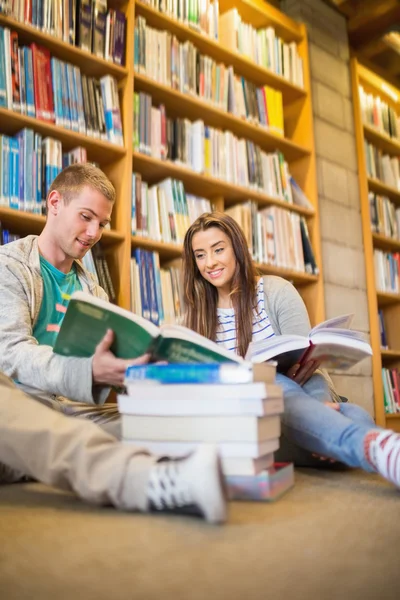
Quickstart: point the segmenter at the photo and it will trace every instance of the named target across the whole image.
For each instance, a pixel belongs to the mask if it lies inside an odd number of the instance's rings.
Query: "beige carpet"
[[[295,488],[274,504],[231,503],[229,523],[222,527],[209,526],[200,520],[188,518],[126,514],[85,505],[74,497],[37,484],[30,484],[0,487],[0,600],[45,600],[82,599],[86,600],[175,599],[179,600],[266,599],[324,600],[371,599],[389,600],[400,598],[400,493],[376,477],[357,472],[331,472],[303,470],[297,471]]]

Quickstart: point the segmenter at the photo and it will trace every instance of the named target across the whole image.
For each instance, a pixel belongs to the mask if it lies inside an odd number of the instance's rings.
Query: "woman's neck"
[[[232,303],[230,290],[225,290],[219,289],[218,292],[218,300],[217,307],[226,309],[228,308],[232,308]]]

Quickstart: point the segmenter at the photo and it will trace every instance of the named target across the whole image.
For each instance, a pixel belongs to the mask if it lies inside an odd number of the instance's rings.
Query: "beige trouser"
[[[147,510],[146,489],[150,469],[156,459],[143,450],[132,446],[127,446],[105,431],[100,426],[85,419],[72,418],[51,409],[30,398],[15,386],[10,379],[0,373],[0,462],[28,476],[47,484],[73,491],[85,500],[98,504],[111,504],[119,508],[133,510]]]

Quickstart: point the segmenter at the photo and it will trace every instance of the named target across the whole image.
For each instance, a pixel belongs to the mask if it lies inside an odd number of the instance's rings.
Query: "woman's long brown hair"
[[[224,232],[230,240],[236,259],[236,268],[231,287],[232,305],[235,311],[236,323],[237,353],[244,358],[252,336],[253,309],[256,303],[256,287],[257,273],[249,252],[248,247],[243,231],[234,219],[225,213],[214,212],[201,215],[191,226],[186,233],[184,241],[183,260],[185,314],[185,322],[186,326],[215,342],[217,327],[217,311],[218,293],[216,287],[203,278],[197,266],[192,246],[193,237],[196,233],[215,227]]]

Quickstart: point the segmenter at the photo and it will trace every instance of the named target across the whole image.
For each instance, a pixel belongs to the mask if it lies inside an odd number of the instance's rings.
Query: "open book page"
[[[302,363],[308,360],[319,360],[322,366],[329,368],[347,369],[366,357],[372,355],[372,350],[363,333],[347,329],[351,321],[352,315],[343,315],[345,316],[329,320],[314,328],[310,333],[309,337],[290,335],[275,336],[266,340],[251,343],[245,359],[258,363],[274,358],[278,363],[278,370],[284,373],[295,363]],[[342,328],[335,327],[338,323]]]
[[[370,345],[364,340],[348,337],[344,338],[333,334],[331,336],[327,335],[317,336],[313,341],[309,351],[308,351],[302,360],[317,360],[326,368],[344,370],[350,368],[368,356],[372,356],[372,350]]]
[[[160,329],[149,321],[133,313],[84,292],[79,291],[72,294],[69,304],[54,346],[54,352],[67,356],[88,357],[94,354],[96,346],[103,337],[108,329],[112,329],[116,335],[111,349],[115,355],[121,358],[135,358],[147,352],[155,338],[159,337]]]
[[[185,363],[226,362],[231,362],[241,364],[245,364],[245,360],[212,341],[186,327],[175,325],[165,325],[161,327],[161,337],[156,341],[153,351],[156,358],[160,360],[167,360],[173,363]]]
[[[311,334],[319,330],[324,329],[333,329],[331,328],[340,329],[349,329],[353,321],[354,313],[349,313],[351,314],[341,315],[327,320],[321,323],[316,326],[311,330]]]

